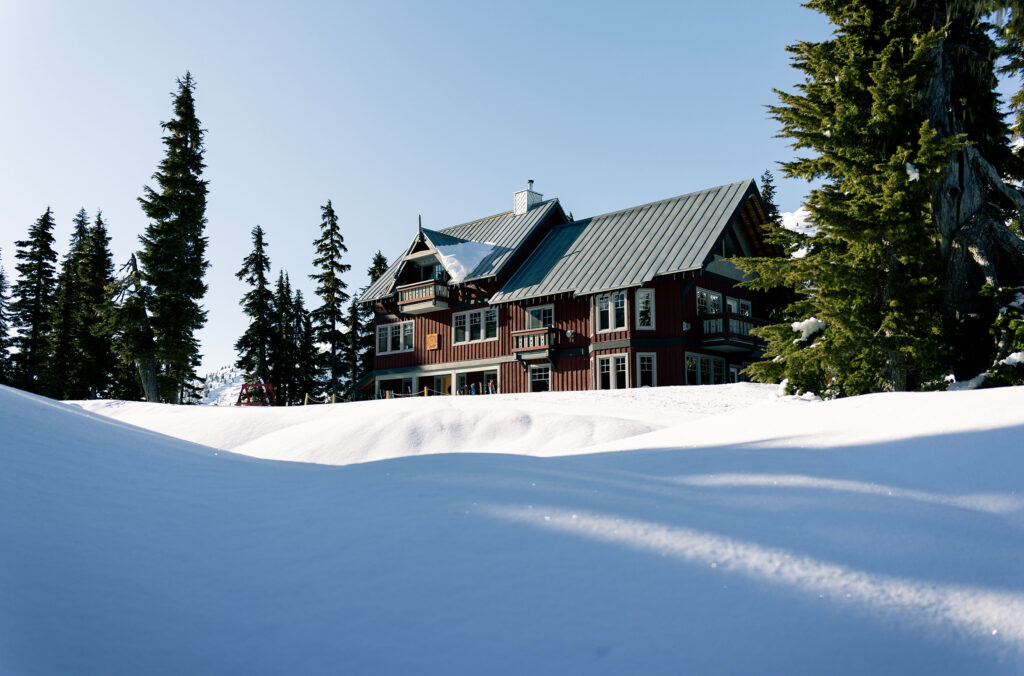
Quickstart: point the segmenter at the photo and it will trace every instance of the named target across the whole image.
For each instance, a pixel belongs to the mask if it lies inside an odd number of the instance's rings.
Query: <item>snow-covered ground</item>
[[[774,387],[731,385],[592,393],[414,399],[275,409],[180,407],[102,401],[67,405],[0,387],[0,673],[344,673],[349,674],[1024,673],[1024,388],[942,393],[874,395],[829,402],[774,397]],[[248,455],[321,463],[277,462]]]
[[[205,405],[226,406],[235,404],[242,385],[245,381],[243,372],[235,367],[225,366],[205,376],[205,382],[200,403]]]

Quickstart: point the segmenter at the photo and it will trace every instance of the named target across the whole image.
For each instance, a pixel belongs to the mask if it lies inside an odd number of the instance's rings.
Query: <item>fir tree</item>
[[[372,372],[375,347],[375,330],[372,307],[366,304],[360,304],[358,309],[359,313],[359,334],[358,341],[359,364],[357,370],[357,381]],[[374,256],[370,266],[367,271],[367,276],[369,280],[369,285],[361,291],[360,295],[377,281],[388,269],[388,263],[382,252],[378,251]]]
[[[68,250],[62,262],[57,281],[49,341],[49,359],[47,372],[42,379],[44,392],[49,396],[59,399],[80,399],[86,396],[86,388],[83,376],[85,319],[86,308],[81,280],[88,237],[89,221],[86,211],[82,207],[73,220],[74,226]]]
[[[82,343],[83,364],[81,370],[82,378],[86,388],[86,396],[92,398],[111,396],[117,369],[117,360],[113,347],[113,336],[110,319],[114,309],[112,301],[113,287],[115,283],[113,258],[109,246],[110,240],[101,211],[97,211],[95,220],[88,232],[79,274],[79,280],[84,305]],[[137,388],[132,398],[137,397]]]
[[[270,329],[268,333],[269,341],[267,346],[270,377],[275,387],[277,401],[281,405],[293,402],[295,394],[296,368],[297,363],[294,312],[289,276],[282,270],[279,274],[270,302]]]
[[[362,336],[365,331],[363,307],[354,299],[350,301],[345,322],[346,329],[344,346],[342,352],[346,370],[349,377],[349,381],[347,397],[350,401],[356,401],[356,388],[362,375],[360,367],[362,362],[363,348]]]
[[[127,370],[126,365],[132,365],[139,388],[148,402],[159,402],[157,351],[154,333],[147,309],[153,303],[151,289],[145,284],[134,254],[121,269],[121,277],[116,280],[112,288],[112,296],[116,305],[110,316],[108,329],[113,338],[113,347],[120,360],[118,371],[121,377],[117,378],[118,389],[131,391],[123,376]]]
[[[272,307],[274,301],[267,277],[270,267],[270,262],[266,252],[266,244],[261,226],[257,225],[252,230],[253,251],[243,260],[242,268],[236,273],[236,277],[249,285],[250,289],[242,298],[242,310],[249,318],[249,326],[235,344],[235,348],[239,355],[236,365],[245,371],[248,378],[270,383],[270,375],[268,367],[269,349],[273,326]]]
[[[187,72],[185,77],[177,80],[178,89],[174,96],[174,119],[162,123],[166,154],[153,177],[159,187],[155,190],[147,186],[139,201],[150,222],[140,240],[143,247],[138,256],[143,280],[150,289],[149,310],[155,342],[155,355],[159,368],[158,380],[161,398],[165,401],[183,403],[195,394],[196,368],[199,362],[199,346],[195,334],[205,323],[206,313],[200,302],[208,288],[203,279],[208,263],[205,257],[207,242],[205,234],[207,181],[202,179],[204,146],[203,141],[204,132],[196,115],[194,97],[195,82]]]
[[[773,173],[770,170],[766,169],[761,176],[761,183],[760,187],[761,195],[766,206],[767,211],[766,215],[770,223],[781,228],[782,220],[776,200],[776,190]]]
[[[317,396],[320,386],[317,380],[317,371],[320,360],[320,354],[316,342],[316,335],[311,316],[305,307],[304,300],[301,290],[296,290],[292,305],[293,317],[293,329],[296,343],[296,356],[295,389],[293,393],[292,403],[299,403],[304,401],[306,395]]]
[[[53,234],[54,222],[51,209],[47,208],[46,212],[30,227],[27,240],[16,241],[16,259],[23,261],[15,265],[19,276],[12,289],[11,320],[18,333],[14,341],[17,351],[14,360],[16,374],[15,381],[23,389],[34,392],[39,391],[41,371],[48,359],[48,340],[53,309],[54,278],[57,255],[53,247],[55,241]]]
[[[9,331],[10,327],[8,301],[8,283],[2,263],[2,256],[0,256],[0,384],[11,384],[13,380],[13,375],[11,370],[10,345]]]
[[[337,396],[339,384],[347,375],[343,355],[344,332],[340,329],[345,325],[346,304],[350,297],[346,291],[347,285],[340,277],[352,267],[342,262],[342,253],[348,253],[339,226],[338,219],[330,200],[322,207],[321,237],[313,243],[317,250],[313,265],[321,271],[310,276],[317,284],[316,292],[322,301],[321,305],[310,313],[317,331],[316,340],[327,347],[323,362],[325,368],[329,392],[333,398]]]

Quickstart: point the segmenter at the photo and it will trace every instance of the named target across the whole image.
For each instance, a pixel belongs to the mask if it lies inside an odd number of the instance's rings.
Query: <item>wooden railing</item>
[[[449,297],[449,288],[445,283],[434,280],[428,280],[398,287],[398,301],[399,305],[421,302],[436,299],[442,299],[446,301]]]
[[[751,330],[766,325],[765,321],[747,316],[730,313],[720,313],[712,315],[703,315],[698,318],[704,338],[715,337],[738,336],[747,337],[753,340],[762,340],[750,334]]]
[[[541,328],[516,331],[512,332],[513,342],[513,351],[519,351],[540,350],[549,349],[555,346],[557,342],[557,331],[550,328]]]

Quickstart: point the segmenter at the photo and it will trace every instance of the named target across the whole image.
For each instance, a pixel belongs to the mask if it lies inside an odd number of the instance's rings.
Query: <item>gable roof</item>
[[[524,214],[517,215],[510,211],[437,231],[421,228],[423,235],[435,249],[470,242],[491,245],[492,251],[481,260],[461,281],[470,282],[496,276],[528,237],[547,217],[560,208],[558,198],[554,198],[537,204]],[[405,256],[410,253],[419,241],[420,233],[410,246],[380,278],[359,298],[357,302],[368,302],[386,298],[392,293]]]
[[[639,206],[554,227],[527,260],[490,300],[493,304],[571,292],[577,295],[585,295],[645,284],[657,276],[702,268],[720,237],[735,219],[750,197],[759,195],[753,180],[746,180]]]

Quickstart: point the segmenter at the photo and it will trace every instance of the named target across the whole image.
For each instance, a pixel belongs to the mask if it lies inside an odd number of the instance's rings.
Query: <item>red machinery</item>
[[[272,384],[258,382],[256,383],[247,383],[243,384],[235,405],[242,406],[272,406],[276,405],[276,400]]]

